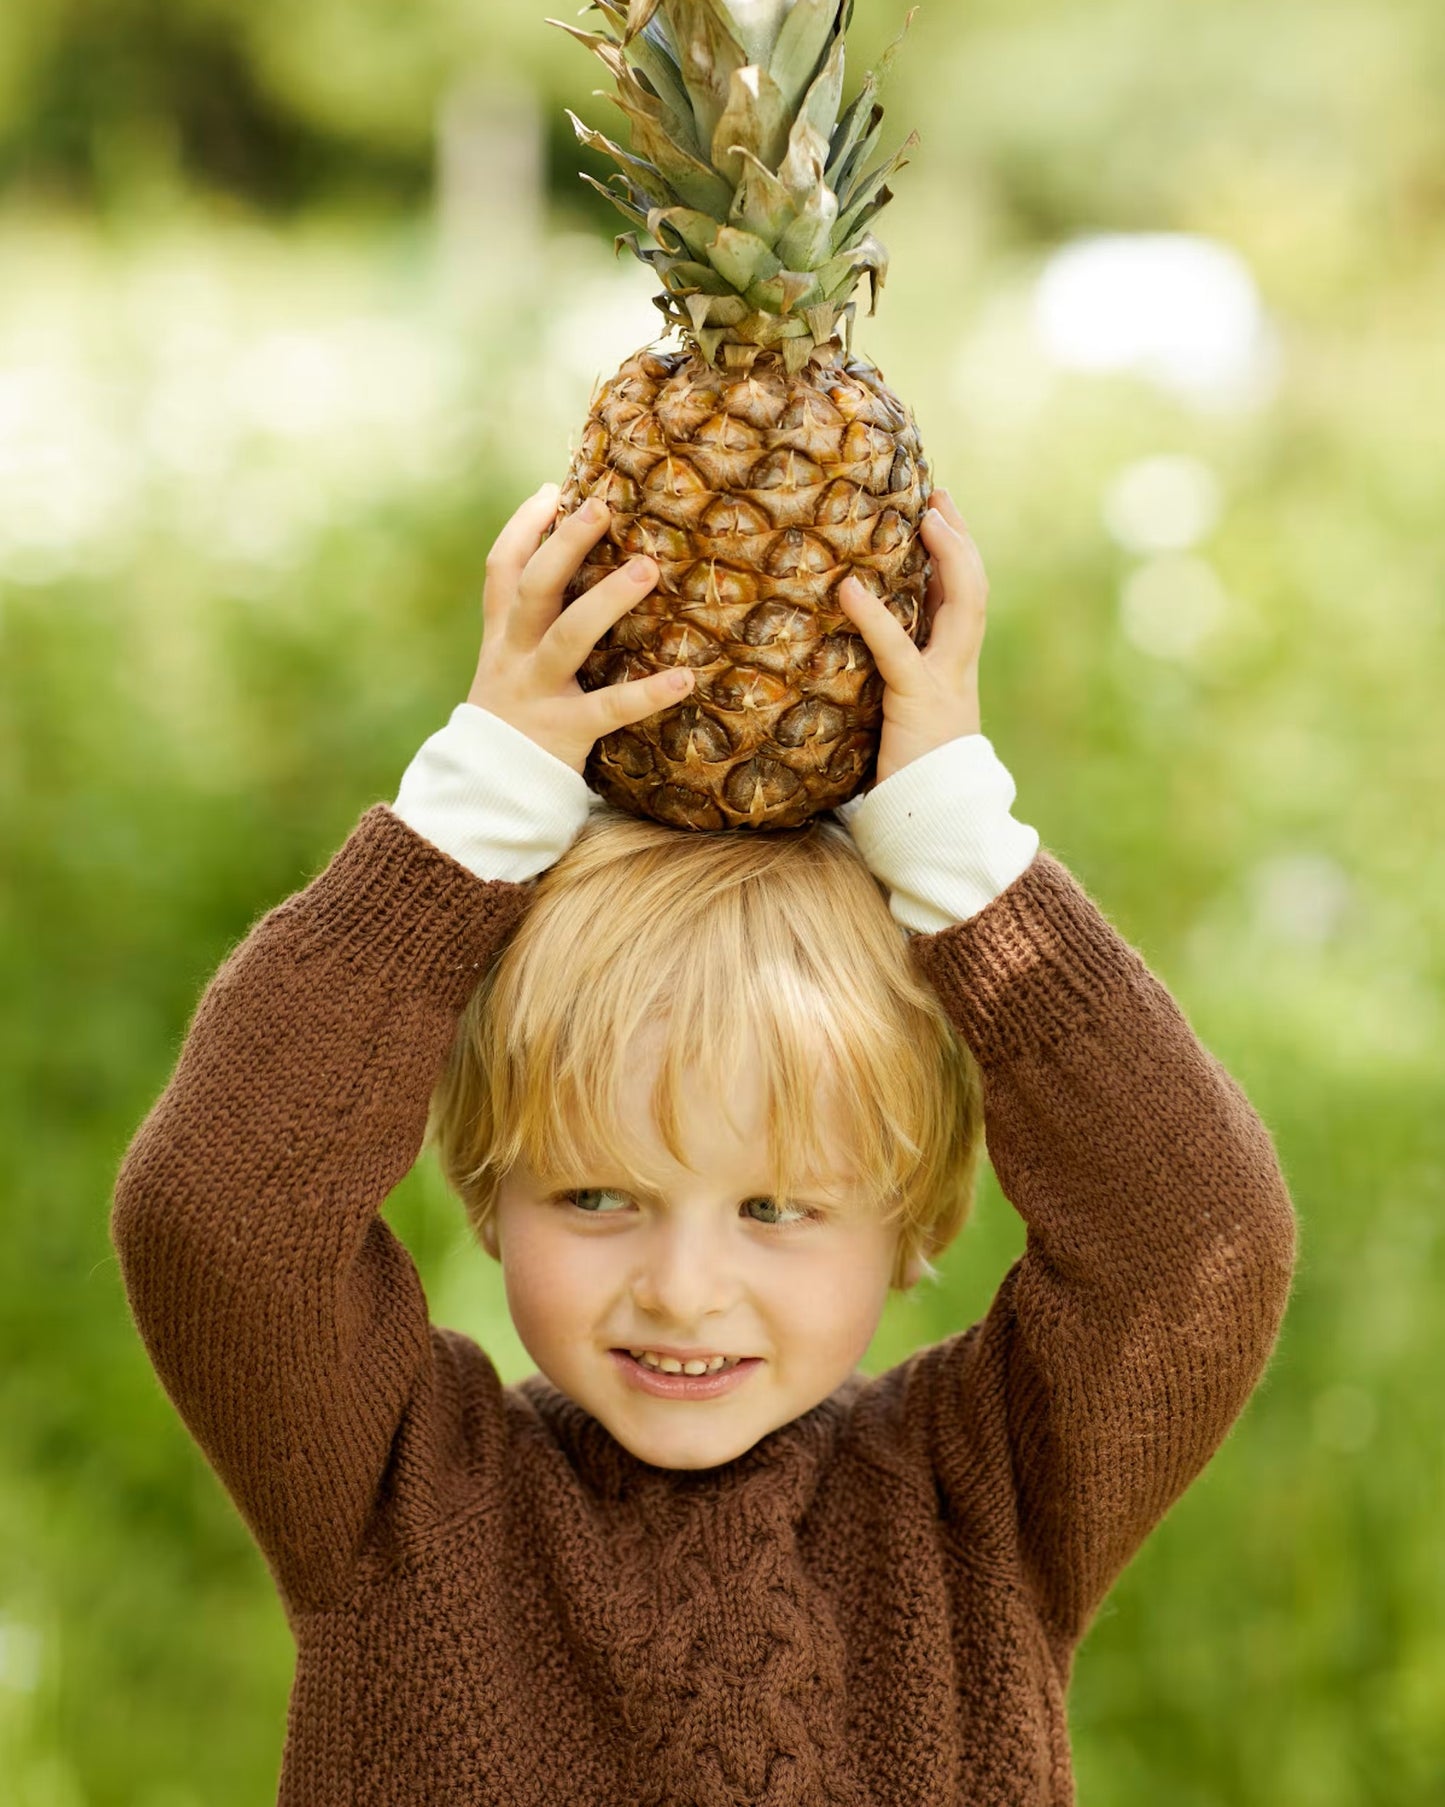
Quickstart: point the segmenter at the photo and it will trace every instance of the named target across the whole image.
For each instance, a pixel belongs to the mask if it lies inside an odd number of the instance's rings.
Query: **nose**
[[[655,1323],[696,1331],[701,1341],[706,1319],[726,1315],[739,1299],[741,1284],[734,1265],[724,1247],[724,1239],[709,1232],[706,1226],[674,1213],[671,1220],[654,1223],[633,1278],[632,1288],[635,1305]]]

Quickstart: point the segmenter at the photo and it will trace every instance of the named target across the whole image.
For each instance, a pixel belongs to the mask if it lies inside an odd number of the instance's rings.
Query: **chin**
[[[670,1437],[665,1433],[653,1438],[640,1439],[619,1427],[609,1426],[612,1434],[637,1459],[656,1467],[678,1471],[700,1471],[718,1467],[745,1453],[759,1440],[758,1436],[717,1435],[711,1438],[694,1430],[690,1436],[682,1433]]]

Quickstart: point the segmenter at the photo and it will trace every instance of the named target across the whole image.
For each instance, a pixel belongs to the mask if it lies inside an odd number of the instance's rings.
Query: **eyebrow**
[[[665,1205],[670,1202],[661,1190],[643,1181],[635,1179],[621,1180],[593,1176],[586,1183],[563,1181],[545,1189],[572,1190],[598,1189],[634,1193]],[[832,1192],[829,1188],[810,1183],[788,1195],[787,1202],[835,1205],[846,1202],[846,1194]],[[766,1197],[773,1198],[777,1196],[771,1188],[765,1187],[742,1194],[744,1198]]]

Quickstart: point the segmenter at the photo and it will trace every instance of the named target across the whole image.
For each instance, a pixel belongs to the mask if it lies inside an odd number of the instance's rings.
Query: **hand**
[[[556,514],[559,486],[550,482],[520,505],[497,538],[487,558],[483,604],[484,630],[478,663],[467,701],[501,718],[581,774],[592,745],[603,736],[679,702],[691,688],[694,675],[685,667],[584,692],[574,675],[605,631],[655,586],[659,572],[654,560],[639,556],[608,575],[563,609],[562,598],[569,580],[604,533],[611,515],[605,504],[595,501],[566,515],[549,537],[542,537]]]
[[[921,756],[956,738],[981,732],[977,668],[985,629],[988,582],[981,557],[949,492],[935,487],[919,530],[934,564],[923,599],[929,625],[926,647],[920,649],[884,603],[851,574],[838,585],[838,604],[858,628],[884,680],[883,725],[875,778],[869,790]]]

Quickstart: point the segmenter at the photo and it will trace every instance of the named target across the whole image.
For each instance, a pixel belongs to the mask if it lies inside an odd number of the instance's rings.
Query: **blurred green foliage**
[[[1018,805],[1165,981],[1273,1131],[1302,1217],[1300,1278],[1275,1363],[1227,1445],[1122,1578],[1081,1653],[1070,1705],[1082,1807],[1430,1807],[1445,1796],[1445,1459],[1436,1375],[1445,1370],[1445,1094],[1441,476],[1445,383],[1445,14],[1423,0],[1288,5],[937,1],[920,12],[888,96],[894,136],[924,131],[883,227],[894,265],[878,314],[855,337],[914,407],[939,480],[961,500],[993,580],[983,723],[1018,781]],[[593,382],[656,330],[645,271],[609,253],[617,221],[578,184],[562,103],[611,130],[588,58],[530,8],[215,0],[62,0],[0,13],[0,636],[0,979],[5,1161],[0,1270],[0,1773],[7,1807],[250,1807],[275,1795],[292,1650],[260,1556],[158,1388],[128,1319],[106,1221],[115,1165],[170,1068],[201,986],[254,918],[312,876],[465,691],[475,655],[483,555],[519,497],[563,470]],[[1232,246],[1252,275],[1274,339],[1275,376],[1253,404],[1215,407],[1146,371],[1071,369],[1040,349],[1039,281],[1057,244],[1103,230]],[[545,154],[538,194],[434,206],[432,132],[448,93],[480,70],[496,93],[538,96]],[[528,1370],[492,1267],[426,1161],[387,1207],[421,1267],[436,1318],[477,1336],[512,1381]],[[1023,1232],[991,1181],[936,1290],[892,1303],[867,1364],[873,1371],[981,1315]],[[853,71],[899,28],[893,7],[859,7]]]

